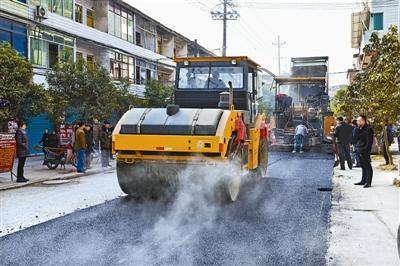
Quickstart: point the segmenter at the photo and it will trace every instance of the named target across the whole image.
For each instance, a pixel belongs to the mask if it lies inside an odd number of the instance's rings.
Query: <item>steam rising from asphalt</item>
[[[123,259],[119,263],[134,265],[166,265],[170,264],[179,265],[190,265],[194,264],[193,259],[194,250],[200,238],[199,233],[205,229],[211,229],[215,224],[216,217],[222,207],[220,197],[216,191],[220,191],[219,187],[227,174],[232,173],[231,169],[213,166],[192,169],[190,168],[183,171],[179,174],[180,186],[176,196],[165,215],[158,219],[154,224],[153,228],[143,234],[136,245],[128,247],[124,252]]]

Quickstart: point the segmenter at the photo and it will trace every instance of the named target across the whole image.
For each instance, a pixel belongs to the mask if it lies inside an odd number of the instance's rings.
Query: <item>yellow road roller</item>
[[[200,173],[209,167],[224,169],[220,173],[225,177],[216,176],[220,181],[219,187],[231,202],[237,200],[244,178],[258,178],[266,176],[268,153],[268,134],[265,115],[258,112],[258,102],[262,97],[261,71],[259,65],[244,55],[234,57],[202,57],[176,58],[176,77],[174,97],[174,103],[164,108],[132,108],[124,114],[116,126],[112,138],[113,148],[117,161],[117,176],[121,189],[129,195],[142,198],[157,197],[176,192],[182,180],[181,172],[190,169]]]

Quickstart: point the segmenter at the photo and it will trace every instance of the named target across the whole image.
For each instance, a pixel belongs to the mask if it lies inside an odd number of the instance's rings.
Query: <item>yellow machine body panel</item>
[[[214,154],[218,155],[222,158],[226,157],[229,139],[231,138],[232,133],[235,129],[235,120],[242,112],[234,110],[225,110],[222,114],[215,135],[211,136],[185,135],[153,135],[131,134],[122,134],[118,133],[121,125],[117,125],[112,138],[113,153],[117,153],[117,160],[127,161],[138,160],[173,160],[185,161],[199,160],[200,154]],[[146,152],[153,152],[150,156]],[[219,160],[214,155],[212,158]],[[119,154],[118,151],[125,151]],[[178,157],[175,153],[180,153]],[[193,155],[195,152],[197,156]]]

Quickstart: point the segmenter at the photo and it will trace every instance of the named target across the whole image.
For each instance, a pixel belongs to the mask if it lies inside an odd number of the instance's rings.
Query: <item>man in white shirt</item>
[[[295,132],[295,140],[293,153],[294,153],[298,152],[303,153],[304,141],[307,135],[307,128],[304,124],[303,122],[296,127]]]

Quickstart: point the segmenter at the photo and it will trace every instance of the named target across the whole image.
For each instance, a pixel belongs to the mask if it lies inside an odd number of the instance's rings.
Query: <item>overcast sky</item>
[[[313,3],[328,3],[332,5],[324,10],[319,9],[288,7],[282,7],[278,4],[286,1],[274,0],[258,1],[265,3],[254,7],[245,7],[242,3],[257,2],[257,1],[233,0],[240,6],[236,8],[240,15],[238,20],[228,22],[228,34],[227,55],[248,55],[264,67],[277,73],[277,47],[271,44],[276,41],[279,33],[281,40],[286,42],[281,51],[282,63],[282,72],[289,70],[290,57],[303,56],[330,56],[330,72],[342,72],[352,67],[352,55],[358,51],[351,48],[350,38],[351,34],[350,14],[359,10],[347,8],[339,8],[337,3],[355,3],[361,0],[314,0],[298,1],[292,0],[287,2],[299,4],[300,2]],[[211,20],[210,10],[220,2],[217,0],[123,0],[167,26],[191,39],[197,39],[200,44],[211,50],[217,49],[222,46],[222,22]],[[330,75],[330,85],[347,84],[346,74]],[[271,5],[265,4],[269,2],[276,3]],[[213,51],[220,55],[220,50]]]

